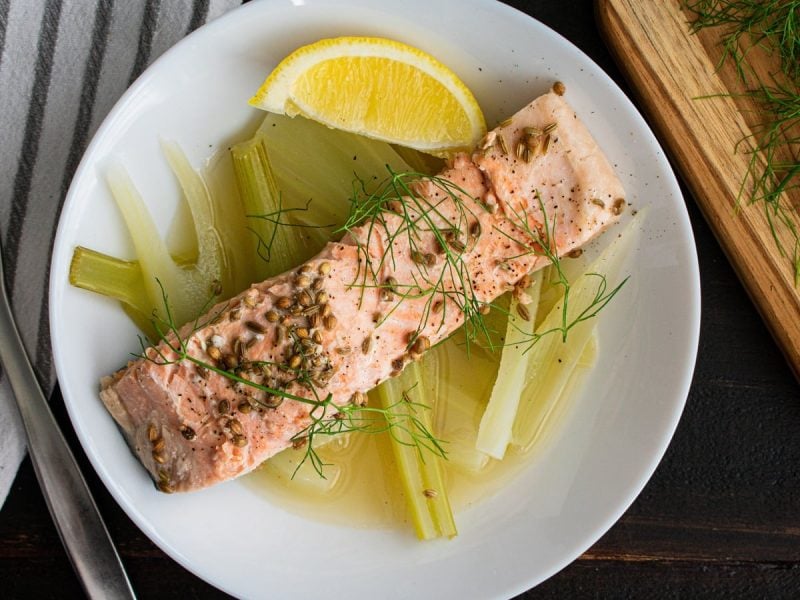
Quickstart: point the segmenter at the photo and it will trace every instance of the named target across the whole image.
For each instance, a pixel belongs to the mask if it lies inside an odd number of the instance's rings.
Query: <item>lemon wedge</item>
[[[298,114],[335,128],[434,154],[472,149],[486,132],[485,120],[476,99],[460,79],[449,69],[427,53],[403,43],[383,38],[365,37],[340,37],[322,40],[298,49],[282,60],[266,79],[249,104],[274,113],[294,116]]]

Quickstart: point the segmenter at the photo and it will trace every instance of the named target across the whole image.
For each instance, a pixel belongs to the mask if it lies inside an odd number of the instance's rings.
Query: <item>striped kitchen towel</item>
[[[50,350],[47,295],[50,255],[61,207],[72,177],[87,144],[118,98],[153,60],[191,31],[242,2],[239,0],[0,0],[0,197],[0,220],[6,283],[20,331],[43,388],[50,394],[55,382]],[[0,507],[4,501],[24,453],[24,437],[7,381],[0,372],[0,492]]]

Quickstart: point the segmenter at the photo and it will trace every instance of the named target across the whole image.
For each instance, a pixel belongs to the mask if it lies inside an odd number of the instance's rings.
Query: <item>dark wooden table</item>
[[[684,191],[698,246],[703,294],[702,330],[696,372],[684,415],[665,457],[649,484],[619,522],[594,546],[570,566],[521,598],[640,598],[800,598],[800,389],[688,193]],[[0,598],[80,598],[81,589],[64,554],[29,463],[26,459],[0,515]],[[128,519],[95,476],[72,431],[58,391],[52,404],[87,477],[140,598],[208,598],[225,596],[184,570],[159,550]],[[510,2],[542,21],[579,46],[626,89],[625,84],[597,32],[589,0]]]

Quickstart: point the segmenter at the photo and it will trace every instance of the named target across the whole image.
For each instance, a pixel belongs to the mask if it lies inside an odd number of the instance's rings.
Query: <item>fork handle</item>
[[[37,382],[12,316],[2,276],[0,276],[2,303],[0,307],[0,359],[13,390],[27,435],[29,453],[49,510],[54,520],[62,542],[88,596],[94,599],[134,599],[135,596],[120,559],[86,483]]]

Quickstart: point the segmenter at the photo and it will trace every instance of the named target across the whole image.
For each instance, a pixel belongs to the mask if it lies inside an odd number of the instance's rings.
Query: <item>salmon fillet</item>
[[[549,260],[534,250],[547,238],[553,251],[562,256],[578,248],[616,221],[626,205],[622,185],[591,135],[562,97],[552,92],[538,98],[488,135],[472,155],[458,154],[438,176],[412,184],[413,193],[391,203],[380,214],[354,228],[339,242],[330,242],[320,254],[292,271],[254,285],[234,298],[213,308],[198,327],[186,324],[179,334],[191,356],[224,369],[234,369],[251,381],[304,398],[325,398],[330,394],[336,406],[360,401],[366,392],[401,371],[406,364],[459,327],[530,272],[546,265]],[[243,475],[288,446],[309,425],[311,405],[297,400],[277,398],[185,360],[159,364],[176,356],[163,341],[141,358],[101,382],[101,399],[124,433],[129,445],[163,492],[196,490]],[[298,368],[312,381],[296,381]]]

